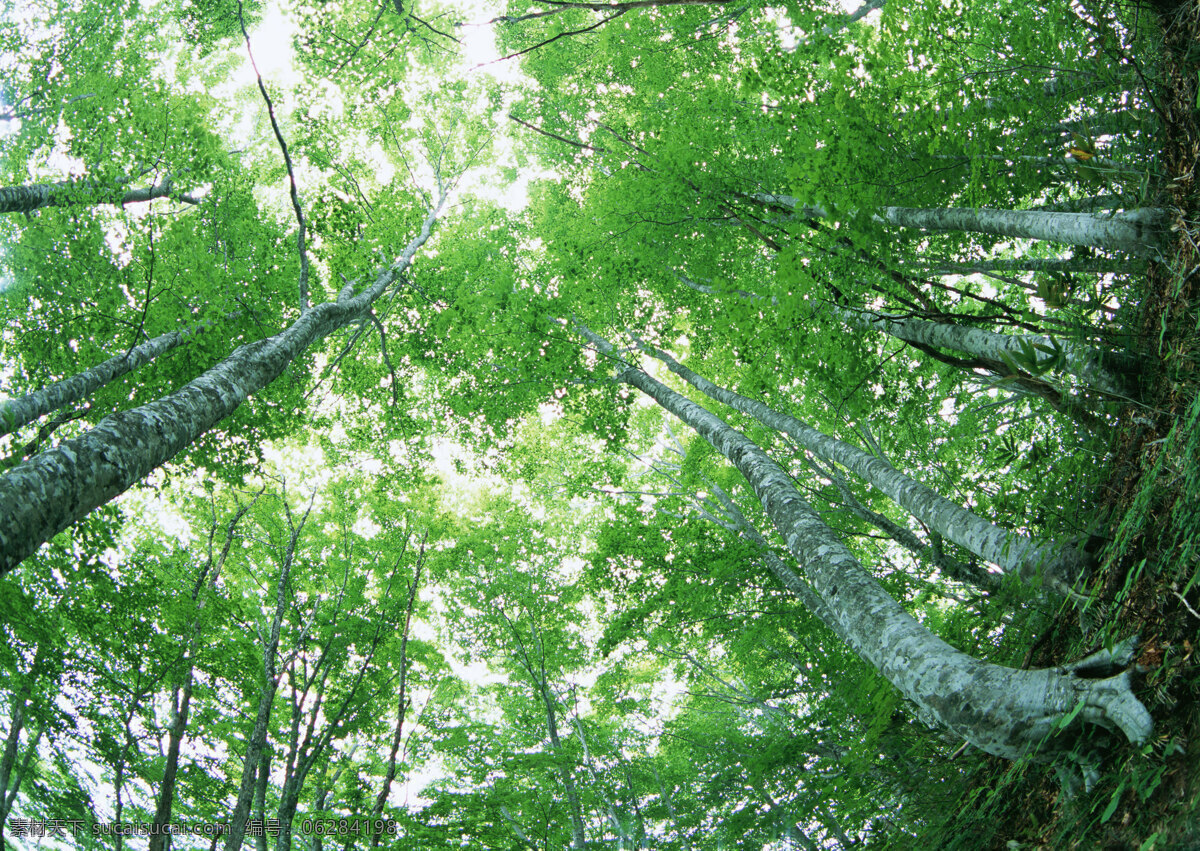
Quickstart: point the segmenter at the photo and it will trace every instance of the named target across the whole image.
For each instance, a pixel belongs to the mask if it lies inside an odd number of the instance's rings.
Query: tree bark
[[[174,197],[185,202],[195,204],[200,202],[192,196],[178,193],[174,188],[171,178],[167,177],[157,184],[146,188],[123,191],[119,185],[98,187],[86,181],[72,180],[50,183],[0,187],[0,213],[22,212],[27,213],[40,208],[79,205],[113,204],[123,206],[130,203],[139,203],[167,197]]]
[[[1062,370],[1078,379],[1090,388],[1121,398],[1127,398],[1134,389],[1120,376],[1138,371],[1140,366],[1136,359],[1096,349],[1090,346],[1036,334],[1007,335],[967,326],[877,313],[869,310],[835,306],[830,309],[843,321],[861,330],[878,331],[916,345],[951,349],[999,363],[1012,359],[1019,362],[1031,347],[1043,346],[1053,352],[1041,352],[1049,357],[1060,352]]]
[[[1078,212],[1058,212],[1031,210],[1001,210],[985,208],[915,208],[888,206],[878,210],[874,217],[880,223],[937,232],[968,232],[1077,245],[1131,253],[1138,256],[1153,256],[1162,246],[1165,233],[1166,213],[1160,208],[1143,208],[1126,212],[1097,214]],[[804,219],[823,219],[829,217],[827,209],[813,206],[802,206],[796,196],[768,193],[753,193],[742,197],[759,205],[787,212]]]
[[[939,495],[923,484],[902,474],[886,462],[851,445],[825,435],[794,418],[712,383],[677,362],[666,353],[639,341],[638,345],[643,351],[660,360],[672,371],[706,395],[755,418],[769,427],[785,433],[826,462],[842,465],[876,487],[936,532],[1017,577],[1025,584],[1036,588],[1042,582],[1063,596],[1078,596],[1072,588],[1085,559],[1071,547],[1054,542],[1041,542],[997,526]]]
[[[205,323],[180,331],[174,331],[158,336],[106,361],[25,396],[0,402],[0,437],[43,416],[85,398],[111,381],[136,369],[186,342],[192,336],[210,327],[212,323]]]
[[[372,286],[355,296],[351,284],[344,288],[336,300],[312,307],[287,329],[272,337],[239,347],[230,356],[177,391],[138,408],[109,415],[89,431],[12,468],[0,480],[0,576],[9,571],[57,533],[121,493],[166,462],[239,407],[248,397],[271,383],[312,344],[365,315],[373,302],[398,280],[428,239],[445,199],[444,195],[399,258],[378,274]]]
[[[880,211],[879,220],[894,225],[938,232],[975,232],[1007,237],[1049,241],[1126,252],[1139,256],[1152,256],[1162,245],[1166,213],[1156,208],[1146,208],[1108,216],[1082,213],[956,208],[930,209],[898,207],[885,207]]]
[[[642,391],[699,433],[744,475],[795,558],[830,610],[853,649],[912,701],[923,719],[948,729],[988,753],[1015,760],[1044,746],[1070,712],[1075,714],[1072,724],[1088,723],[1122,731],[1133,743],[1145,742],[1154,728],[1149,713],[1131,691],[1132,670],[1106,679],[1083,679],[1064,669],[1019,670],[981,662],[951,647],[920,624],[889,595],[798,494],[787,474],[748,438],[700,406],[673,391],[635,367],[622,363],[614,380]],[[612,344],[581,328],[604,353],[612,354]],[[1129,664],[1131,654],[1123,654],[1121,664]]]
[[[834,484],[844,503],[851,513],[874,526],[908,550],[915,556],[937,567],[943,576],[987,593],[998,592],[1002,585],[1002,576],[991,572],[973,561],[969,564],[960,562],[939,551],[936,547],[923,542],[910,529],[863,505],[837,470],[831,466],[827,469],[820,468],[815,460],[809,459],[809,464],[821,475],[828,477]]]
[[[924,260],[918,257],[915,261],[925,275],[954,275],[963,276],[996,272],[1047,272],[1096,274],[1117,269],[1115,261],[1101,258],[1004,258],[974,261]]]

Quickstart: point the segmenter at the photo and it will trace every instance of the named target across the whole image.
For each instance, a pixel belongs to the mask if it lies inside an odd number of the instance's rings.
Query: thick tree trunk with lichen
[[[659,359],[671,370],[697,389],[715,400],[728,405],[791,437],[826,462],[840,464],[877,488],[936,532],[1033,587],[1044,584],[1058,593],[1071,596],[1085,558],[1072,547],[1051,541],[1038,541],[995,525],[941,496],[920,482],[902,474],[886,462],[851,445],[826,435],[789,416],[778,412],[761,403],[716,385],[677,362],[666,353],[644,343],[638,343],[643,351]]]
[[[1147,740],[1153,727],[1149,714],[1131,690],[1131,671],[1105,679],[1083,679],[1067,669],[1019,670],[981,662],[951,647],[915,620],[879,584],[800,496],[787,474],[752,441],[709,412],[634,367],[621,364],[616,380],[638,389],[697,431],[746,477],[771,520],[837,624],[837,629],[858,653],[914,703],[923,720],[948,729],[988,753],[1016,759],[1042,747],[1069,713],[1075,713],[1072,725],[1088,723],[1122,731],[1135,744]],[[611,353],[611,345],[592,334],[592,342]]]
[[[131,487],[235,411],[249,396],[267,386],[312,344],[365,315],[373,302],[398,280],[428,239],[441,208],[441,203],[426,217],[419,235],[411,241],[397,260],[379,273],[370,287],[355,296],[349,284],[336,299],[310,308],[288,328],[275,336],[239,347],[230,356],[177,391],[138,408],[109,415],[89,431],[12,468],[0,478],[0,576],[12,569],[57,533]]]

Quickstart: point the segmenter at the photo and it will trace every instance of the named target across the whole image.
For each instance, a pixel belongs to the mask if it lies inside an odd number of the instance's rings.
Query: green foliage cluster
[[[892,596],[932,632],[974,657],[1012,666],[1070,605],[1019,580],[968,583],[982,561],[844,470],[681,383],[631,342],[645,339],[720,384],[864,450],[1002,528],[1061,543],[1097,533],[1096,488],[1122,398],[1088,383],[1074,352],[1119,365],[1144,344],[1121,331],[1131,305],[1117,252],[959,229],[923,230],[888,224],[887,209],[1135,210],[1158,178],[1147,129],[1151,98],[1125,60],[1148,54],[1146,34],[1103,3],[1001,4],[892,0],[863,22],[820,3],[513,3],[488,28],[525,75],[507,87],[461,68],[473,23],[447,5],[298,2],[292,79],[263,81],[275,104],[269,117],[256,85],[235,92],[244,25],[257,43],[265,5],[190,0],[165,6],[37,3],[0,24],[12,129],[0,137],[0,182],[9,187],[63,185],[58,202],[0,219],[0,399],[31,395],[167,332],[199,329],[180,347],[0,439],[4,471],[188,384],[236,352],[269,352],[273,336],[316,315],[298,301],[301,250],[309,266],[309,305],[336,306],[386,274],[440,202],[446,207],[415,261],[365,310],[291,360],[278,378],[117,501],[86,516],[0,580],[0,817],[150,822],[165,800],[179,822],[277,819],[276,848],[665,848],[984,847],[1010,838],[996,814],[1047,771],[1033,760],[1007,768],[922,726],[901,695],[780,577],[797,568],[747,484],[714,450],[613,377],[638,366],[722,416],[780,462],[803,498]],[[1117,752],[1126,779],[1083,792],[1054,830],[1060,844],[1093,835],[1172,777],[1181,744]],[[947,329],[982,329],[1018,337],[1002,355],[870,331],[847,320],[858,309]],[[1170,438],[1157,472],[1196,492],[1194,429]],[[304,823],[365,817],[390,819],[390,835],[320,840]],[[1179,542],[1178,599],[1195,599],[1191,533]],[[1114,535],[1128,549],[1154,504],[1147,491]],[[121,204],[124,193],[171,179],[173,192],[152,202]],[[520,187],[529,203],[510,210],[490,190]],[[80,848],[134,845],[111,837],[80,840]],[[5,849],[29,845],[6,826]]]

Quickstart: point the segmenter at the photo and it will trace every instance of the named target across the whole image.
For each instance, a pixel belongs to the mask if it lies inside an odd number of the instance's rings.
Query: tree
[[[98,189],[85,184],[79,185],[68,182],[52,184],[37,184],[13,187],[0,187],[0,213],[19,212],[28,213],[38,208],[73,204],[108,203],[124,206],[133,203],[142,203],[161,198],[175,198],[189,204],[199,203],[198,199],[189,194],[176,192],[169,177],[147,188],[123,191]]]
[[[1060,722],[1082,705],[1081,720],[1123,732],[1133,743],[1144,741],[1153,728],[1149,714],[1131,691],[1131,670],[1105,680],[1085,680],[1061,670],[1021,671],[981,663],[953,649],[927,631],[886,594],[798,495],[784,472],[755,444],[714,416],[629,364],[621,364],[615,379],[640,390],[696,430],[735,465],[749,481],[767,513],[831,612],[840,630],[857,652],[877,667],[932,722],[955,732],[986,752],[1014,759],[1038,748],[1063,726]],[[1112,659],[1114,668],[1130,663],[1132,647],[1123,647]],[[586,331],[589,340],[606,354],[612,352],[612,345]]]
[[[169,822],[230,824],[210,846],[290,849],[307,823],[371,818],[370,836],[312,836],[312,847],[626,848],[915,847],[998,755],[1024,765],[1067,750],[1091,781],[1090,749],[1149,739],[1151,718],[1135,693],[1134,638],[1060,669],[1019,670],[1035,636],[1101,610],[1075,584],[1105,519],[1093,511],[1111,428],[1156,365],[1136,352],[1131,253],[1154,257],[1166,238],[1150,132],[1159,94],[1144,85],[1146,22],[1104,17],[1099,7],[866,3],[858,9],[693,2],[512,4],[481,34],[430,3],[303,3],[285,8],[211,0],[161,8],[47,0],[0,25],[11,67],[0,89],[0,200],[27,215],[0,216],[0,472],[0,816],[151,823],[159,850]],[[240,75],[277,13],[295,30],[290,72]],[[571,325],[644,331],[620,354],[599,337],[581,347]],[[475,69],[475,37],[492,34],[508,61]],[[76,844],[133,847],[141,838],[90,836]]]
[[[49,538],[136,483],[233,412],[248,397],[272,382],[313,343],[365,316],[375,301],[392,290],[428,238],[445,199],[444,193],[422,223],[421,230],[395,261],[384,267],[370,284],[356,293],[356,285],[347,283],[335,300],[313,306],[285,330],[272,337],[239,347],[225,360],[166,397],[138,408],[109,416],[89,432],[8,470],[0,481],[0,573],[9,571]]]

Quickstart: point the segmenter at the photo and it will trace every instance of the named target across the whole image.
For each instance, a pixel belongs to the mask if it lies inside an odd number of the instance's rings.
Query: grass
[[[1157,723],[1152,740],[1139,748],[1112,738],[1096,743],[1108,746],[1098,782],[1089,791],[1068,794],[1046,766],[1029,760],[1014,763],[978,756],[971,782],[941,824],[930,824],[920,847],[944,849],[1128,849],[1132,851],[1169,851],[1200,848],[1200,299],[1200,189],[1195,174],[1200,156],[1200,32],[1200,6],[1194,0],[1163,12],[1165,70],[1157,96],[1162,122],[1163,164],[1169,179],[1156,202],[1175,212],[1170,257],[1149,265],[1138,328],[1131,329],[1149,350],[1155,373],[1146,386],[1148,403],[1123,412],[1108,481],[1102,493],[1110,539],[1095,586],[1099,603],[1084,613],[1063,611],[1038,644],[1033,666],[1055,665],[1135,633],[1141,636],[1139,695]]]

